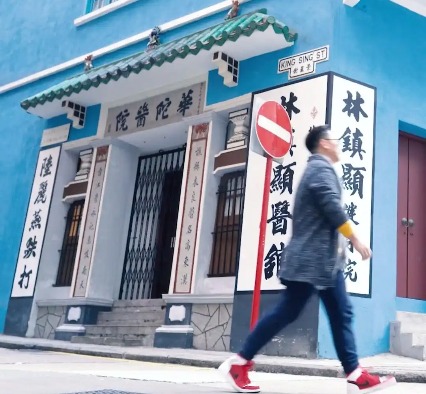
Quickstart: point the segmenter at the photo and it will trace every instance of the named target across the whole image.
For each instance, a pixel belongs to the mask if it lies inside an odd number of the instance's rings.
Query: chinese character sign
[[[340,142],[341,151],[340,155],[341,160],[336,169],[340,175],[344,194],[344,206],[347,214],[350,219],[355,230],[364,243],[370,246],[371,240],[372,185],[374,141],[375,107],[375,89],[371,87],[336,76],[333,77],[332,113],[331,124],[334,135]],[[370,295],[371,261],[362,261],[360,254],[353,249],[352,245],[348,242],[347,253],[347,260],[344,275],[348,292],[366,296]]]
[[[327,88],[328,76],[326,75],[260,93],[254,96],[249,157],[248,162],[241,244],[237,291],[252,291],[254,286],[262,202],[262,194],[266,162],[263,152],[256,138],[255,129],[255,123],[257,111],[263,102],[271,100],[281,104],[286,110],[290,118],[293,136],[291,149],[281,161],[273,163],[272,171],[269,185],[269,200],[264,253],[262,264],[262,290],[275,290],[283,287],[277,278],[281,256],[291,236],[292,230],[292,216],[296,191],[310,154],[305,147],[305,139],[307,134],[312,127],[326,123],[327,101]]]
[[[201,199],[206,155],[207,140],[209,129],[209,123],[197,125],[192,127],[192,137],[187,170],[187,175],[181,231],[179,242],[179,247],[177,257],[177,263],[174,288],[174,293],[190,293],[191,289],[194,260],[196,244],[199,211]]]
[[[13,285],[12,293],[11,297],[31,297],[34,293],[36,281],[49,213],[50,206],[60,154],[60,147],[53,148],[40,151],[39,155],[26,217]]]
[[[146,130],[178,121],[185,117],[192,116],[202,113],[204,109],[205,91],[205,82],[187,87],[157,96],[144,99],[114,108],[109,109],[108,112],[105,136],[114,137],[139,131]]]
[[[96,148],[96,159],[93,171],[90,193],[88,200],[88,205],[86,213],[82,239],[80,244],[78,264],[77,274],[74,284],[74,297],[84,297],[86,294],[88,279],[91,265],[93,249],[97,226],[100,203],[102,194],[109,150],[109,146]]]

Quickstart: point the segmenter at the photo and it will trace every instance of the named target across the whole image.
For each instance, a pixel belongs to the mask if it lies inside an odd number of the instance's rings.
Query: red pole
[[[259,314],[262,275],[264,250],[265,245],[266,225],[268,212],[270,187],[270,182],[272,167],[272,157],[266,154],[266,165],[264,182],[263,199],[261,215],[257,260],[255,282],[252,301],[252,305],[250,325],[250,329],[252,330],[257,322]]]

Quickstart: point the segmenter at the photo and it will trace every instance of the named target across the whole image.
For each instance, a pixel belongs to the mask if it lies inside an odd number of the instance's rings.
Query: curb
[[[45,344],[36,344],[16,343],[0,340],[0,348],[16,350],[29,350],[52,351],[90,356],[146,362],[186,365],[186,366],[210,368],[216,368],[220,365],[219,361],[181,357],[182,356],[152,355],[136,354],[118,350],[116,351],[111,350],[89,349],[85,349],[80,347],[72,348],[65,346]],[[275,373],[336,378],[343,378],[344,374],[341,368],[333,367],[311,366],[269,363],[262,360],[257,362],[255,370],[258,372]],[[372,372],[382,375],[392,374],[400,383],[426,383],[426,363],[425,370],[421,372],[403,371],[391,367],[367,368]]]

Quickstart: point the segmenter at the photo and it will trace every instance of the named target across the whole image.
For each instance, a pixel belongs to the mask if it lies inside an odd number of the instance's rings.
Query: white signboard
[[[345,209],[357,234],[364,243],[371,245],[371,228],[372,198],[374,139],[375,111],[375,88],[351,81],[338,76],[333,76],[333,89],[331,125],[333,131],[341,143],[341,162],[336,166],[338,172],[341,176],[344,194]],[[348,292],[359,295],[370,296],[371,261],[362,261],[360,254],[349,245],[347,252],[348,256],[345,272],[346,285]]]
[[[340,140],[341,148],[341,162],[336,165],[336,171],[341,177],[343,192],[344,207],[356,231],[365,243],[371,244],[372,170],[373,166],[375,108],[375,89],[337,76],[326,75],[255,94],[253,102],[250,147],[247,174],[237,291],[252,291],[254,286],[261,212],[263,183],[266,161],[254,130],[258,109],[263,102],[271,100],[281,103],[290,115],[293,132],[293,147],[280,163],[274,162],[271,176],[269,202],[262,276],[261,290],[275,290],[282,287],[277,277],[278,267],[283,250],[291,238],[293,209],[295,193],[310,154],[305,146],[305,138],[311,127],[329,123],[336,138]],[[353,294],[365,296],[370,295],[370,262],[361,260],[360,256],[349,243],[347,262],[344,273],[348,291]],[[332,91],[327,91],[328,78],[332,78]],[[332,105],[327,116],[327,103],[330,96]]]
[[[36,281],[44,239],[49,214],[50,204],[52,196],[61,148],[59,146],[49,149],[40,151],[35,174],[22,237],[11,297],[32,297],[34,293]]]
[[[257,140],[255,132],[255,123],[259,107],[263,102],[271,100],[282,104],[286,109],[290,117],[293,131],[293,142],[290,150],[280,163],[274,162],[271,177],[269,203],[263,264],[261,290],[274,290],[283,288],[276,276],[282,252],[290,239],[292,230],[292,216],[295,193],[307,163],[309,153],[305,146],[306,135],[311,127],[326,124],[327,85],[328,75],[319,77],[260,93],[254,96],[253,107],[249,158],[248,163],[240,255],[237,291],[252,291],[254,287],[262,201],[262,194],[266,162],[260,145]]]
[[[207,141],[209,130],[209,123],[192,126],[192,136],[187,173],[187,180],[185,192],[184,205],[181,232],[177,257],[177,265],[174,289],[174,293],[190,293],[191,289],[198,224],[201,197],[206,156]]]
[[[306,52],[302,53],[289,57],[280,59],[278,63],[278,73],[282,73],[287,72],[289,73],[288,79],[291,80],[303,76],[307,76],[316,72],[316,64],[322,62],[329,60],[329,45]]]
[[[100,206],[104,188],[103,189],[109,151],[109,146],[104,146],[96,148],[96,156],[88,204],[87,213],[85,219],[84,230],[80,248],[79,255],[77,274],[74,287],[74,297],[84,297],[86,294],[88,281],[92,260],[92,256],[95,240]]]
[[[41,147],[52,145],[67,141],[69,135],[70,125],[69,123],[67,124],[56,127],[44,130],[42,136]]]

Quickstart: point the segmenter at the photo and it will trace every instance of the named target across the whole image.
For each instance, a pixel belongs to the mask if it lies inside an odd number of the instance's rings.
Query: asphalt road
[[[0,349],[0,394],[161,394],[184,394],[225,393],[232,392],[215,369],[211,369],[167,364],[159,364],[49,352],[24,350],[14,350]],[[281,393],[286,394],[346,394],[346,388],[344,379],[259,373],[252,373],[252,380],[261,385],[263,394]],[[401,384],[384,392],[386,394],[426,394],[426,384]]]

